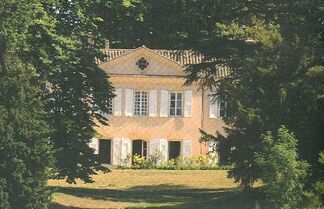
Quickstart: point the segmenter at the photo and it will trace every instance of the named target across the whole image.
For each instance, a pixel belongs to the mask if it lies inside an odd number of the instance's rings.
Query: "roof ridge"
[[[196,64],[202,63],[205,56],[201,53],[200,52],[189,49],[185,50],[186,49],[151,49],[143,45],[137,48],[128,48],[130,49],[124,48],[106,48],[102,49],[103,53],[108,57],[105,58],[105,62],[108,61],[115,59],[121,56],[123,56],[136,50],[142,48],[144,48],[153,52],[176,63],[181,65]]]

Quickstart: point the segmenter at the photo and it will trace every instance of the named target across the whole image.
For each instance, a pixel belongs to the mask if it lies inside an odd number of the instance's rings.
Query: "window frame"
[[[113,116],[114,114],[114,98],[109,98],[110,101],[107,102],[109,102],[108,105],[109,105],[110,102],[112,104],[109,106],[108,107],[108,112],[106,113],[102,112],[104,111],[99,111],[99,113],[103,116]],[[111,114],[109,111],[111,108]]]
[[[226,117],[227,102],[223,99],[219,99],[219,104],[218,102],[219,110],[219,117],[221,118]],[[225,114],[221,115],[221,113],[222,112]]]
[[[109,98],[108,105],[108,111],[107,115],[113,115],[114,111],[114,98]],[[111,109],[111,113],[110,111]]]
[[[183,117],[184,111],[184,93],[180,91],[171,91],[173,92],[169,92],[169,100],[168,104],[169,106],[168,110],[168,115],[171,117]],[[175,98],[174,103],[175,101],[174,111],[174,115],[171,114],[171,105],[172,99],[171,101],[172,94],[175,94]],[[181,105],[180,107],[181,113],[179,116],[177,113],[178,108],[178,104],[177,103],[179,102],[178,98],[178,94],[181,94]]]
[[[148,116],[149,114],[149,92],[144,90],[133,90],[133,116],[140,116],[138,117]],[[140,92],[138,93],[140,93],[139,108],[139,114],[137,114],[136,105],[136,93]],[[145,114],[143,114],[144,110],[143,112],[143,93],[147,94],[146,95],[146,109]]]

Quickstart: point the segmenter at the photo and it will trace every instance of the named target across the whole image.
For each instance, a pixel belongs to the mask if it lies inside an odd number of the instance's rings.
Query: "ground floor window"
[[[100,163],[109,164],[111,164],[111,140],[105,139],[99,139],[99,157]]]
[[[145,157],[146,159],[147,155],[147,142],[143,140],[133,140],[132,143],[132,153],[133,157],[135,155],[140,155],[141,157]]]
[[[180,156],[180,152],[181,142],[179,141],[169,141],[168,146],[169,144],[168,148],[169,147],[168,159],[171,160],[171,159],[175,159]]]

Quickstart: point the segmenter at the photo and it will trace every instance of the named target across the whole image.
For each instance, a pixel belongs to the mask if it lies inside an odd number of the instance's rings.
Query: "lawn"
[[[180,170],[112,170],[112,172],[94,176],[95,183],[89,184],[84,184],[79,182],[75,185],[68,184],[63,181],[53,180],[49,181],[49,185],[56,191],[53,195],[53,209],[68,209],[85,208],[89,209],[110,208],[192,208],[203,209],[207,208],[238,209],[245,209],[255,208],[255,197],[254,192],[244,193],[238,188],[238,184],[233,182],[233,180],[228,178],[226,171],[220,170],[188,170],[186,171]]]

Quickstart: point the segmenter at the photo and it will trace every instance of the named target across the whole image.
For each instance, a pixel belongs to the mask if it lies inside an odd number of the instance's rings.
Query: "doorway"
[[[171,159],[175,159],[180,156],[180,152],[181,142],[179,141],[170,141],[168,142],[169,152],[168,159],[171,160]]]
[[[100,163],[109,164],[111,164],[111,140],[104,139],[100,139],[99,142],[99,155]]]

